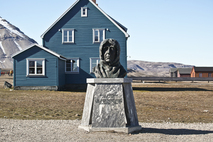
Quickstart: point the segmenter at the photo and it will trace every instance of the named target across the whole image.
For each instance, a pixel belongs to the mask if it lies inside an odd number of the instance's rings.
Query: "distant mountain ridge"
[[[0,68],[8,68],[12,69],[13,67],[13,61],[11,57],[12,55],[21,50],[24,49],[37,42],[23,33],[20,29],[15,26],[11,24],[6,20],[0,17]]]
[[[128,60],[127,63],[128,74],[126,74],[130,77],[169,77],[169,72],[170,68],[190,68],[194,66],[192,65],[187,65],[179,63],[167,62],[152,62],[136,60]]]

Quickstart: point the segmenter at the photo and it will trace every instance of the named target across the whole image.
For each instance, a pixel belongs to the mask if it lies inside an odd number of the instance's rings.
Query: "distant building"
[[[170,68],[170,77],[177,77],[177,70],[179,69],[175,68]]]
[[[170,77],[191,77],[191,72],[192,68],[170,68]]]
[[[191,77],[213,77],[213,67],[196,67],[194,66],[191,71]]]
[[[191,74],[192,68],[178,68],[177,71],[177,77],[191,77]]]

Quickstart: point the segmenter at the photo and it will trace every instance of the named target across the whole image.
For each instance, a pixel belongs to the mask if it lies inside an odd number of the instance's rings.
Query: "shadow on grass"
[[[168,135],[195,135],[208,134],[213,133],[213,131],[202,130],[186,129],[165,129],[149,128],[142,128],[141,130],[133,133],[131,134],[147,133],[158,133]]]
[[[213,90],[209,90],[200,88],[166,88],[152,87],[133,87],[133,90],[140,91],[211,91]]]

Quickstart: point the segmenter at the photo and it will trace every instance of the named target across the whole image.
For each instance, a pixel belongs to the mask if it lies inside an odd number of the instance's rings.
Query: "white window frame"
[[[45,59],[43,58],[27,58],[26,61],[26,76],[45,76]],[[36,73],[33,74],[29,73],[29,63],[30,61],[34,61],[35,63],[35,71],[34,72]],[[42,74],[37,74],[37,61],[42,61]]]
[[[100,31],[103,31],[103,35],[102,36],[103,36],[103,40],[105,40],[105,29],[100,29],[96,28],[98,29],[93,29],[93,43],[100,43],[101,42],[100,37],[102,37],[100,35]],[[95,40],[95,35],[96,37],[95,32],[98,31],[98,41]]]
[[[79,58],[70,58],[68,59],[69,61],[70,59],[71,63],[73,59],[77,64],[77,71],[73,71],[72,68],[73,70],[72,62],[71,64],[71,71],[67,71],[67,65],[65,60],[65,73],[68,74],[79,74]]]
[[[74,39],[75,39],[74,36],[75,36],[74,33],[74,29],[70,28],[64,28],[66,29],[62,29],[62,43],[74,43],[75,42]],[[64,32],[67,31],[68,31],[67,34],[66,40],[65,41]],[[72,41],[69,40],[70,35],[72,35]]]
[[[94,60],[96,60],[96,64],[97,66],[100,61],[100,58],[96,57],[91,57],[90,60],[90,73],[93,73],[93,69],[92,62]]]
[[[87,17],[88,9],[87,7],[81,7],[81,17]],[[85,15],[84,13],[85,11]]]

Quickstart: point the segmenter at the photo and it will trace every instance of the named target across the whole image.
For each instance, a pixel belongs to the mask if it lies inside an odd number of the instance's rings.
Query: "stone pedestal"
[[[87,83],[88,83],[85,101],[82,119],[81,125],[78,127],[85,130],[90,131],[112,131],[130,133],[141,129],[141,127],[138,123],[137,112],[135,106],[134,98],[131,83],[133,79],[121,78],[93,78],[87,79]]]

